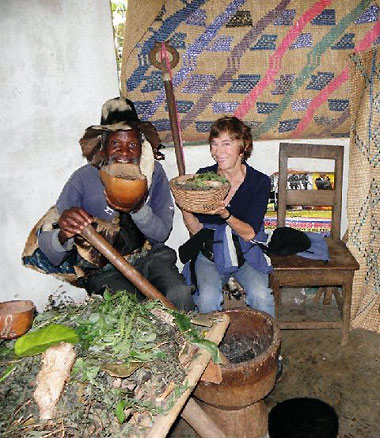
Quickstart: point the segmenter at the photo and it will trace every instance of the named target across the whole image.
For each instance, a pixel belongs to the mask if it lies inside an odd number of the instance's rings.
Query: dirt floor
[[[287,330],[281,332],[282,340],[281,352],[284,360],[284,375],[265,400],[269,410],[279,402],[293,397],[309,397],[321,399],[333,406],[339,416],[339,438],[380,438],[380,335],[363,330],[351,331],[348,345],[344,347],[340,346],[341,330]],[[338,310],[334,298],[329,305],[324,305],[321,300],[316,304],[313,299],[316,289],[288,289],[282,293],[283,298],[281,318],[301,318],[305,315],[326,320],[339,317]],[[172,438],[194,438],[199,437],[186,422],[179,417],[168,436]],[[243,300],[226,300],[225,307],[230,308],[245,306]]]

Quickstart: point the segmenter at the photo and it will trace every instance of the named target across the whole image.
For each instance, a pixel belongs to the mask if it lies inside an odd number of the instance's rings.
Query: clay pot
[[[33,302],[29,300],[14,300],[0,303],[0,338],[5,339],[13,339],[23,335],[30,329],[34,318],[35,307]]]
[[[140,171],[139,166],[131,164],[115,163],[106,166],[100,169],[100,176],[105,188],[107,196],[112,203],[124,210],[131,210],[137,206],[143,199],[147,191],[147,181],[145,176]]]

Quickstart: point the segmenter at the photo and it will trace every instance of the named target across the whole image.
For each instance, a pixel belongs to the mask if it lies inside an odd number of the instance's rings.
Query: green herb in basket
[[[179,184],[181,188],[188,190],[209,190],[217,188],[223,185],[228,183],[228,181],[225,177],[214,172],[205,172],[207,173],[196,174],[193,176],[180,183]]]

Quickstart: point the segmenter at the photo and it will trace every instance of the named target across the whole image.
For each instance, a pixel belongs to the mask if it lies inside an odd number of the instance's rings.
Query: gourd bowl
[[[0,338],[5,339],[12,339],[20,337],[28,331],[32,325],[35,311],[35,306],[33,302],[29,300],[13,300],[0,303]]]
[[[147,191],[147,179],[141,172],[138,166],[133,164],[115,163],[105,166],[100,169],[100,176],[105,188],[108,199],[116,206],[124,210],[131,210],[137,206],[143,199]]]

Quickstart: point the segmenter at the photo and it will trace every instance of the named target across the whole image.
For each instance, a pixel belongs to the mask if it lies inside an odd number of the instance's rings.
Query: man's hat
[[[116,97],[118,98],[111,99],[107,101],[103,104],[100,125],[113,125],[119,123],[139,122],[139,119],[135,107],[132,101],[128,99],[120,97]]]
[[[134,104],[128,99],[120,97],[116,97],[105,102],[102,107],[100,125],[93,125],[87,128],[83,136],[79,141],[83,155],[89,163],[96,167],[101,164],[103,157],[101,153],[102,143],[102,134],[105,132],[114,132],[120,130],[130,130],[136,128],[143,134],[143,154],[145,141],[150,145],[155,159],[164,159],[163,154],[158,150],[163,147],[155,127],[149,122],[144,122],[139,120]]]

